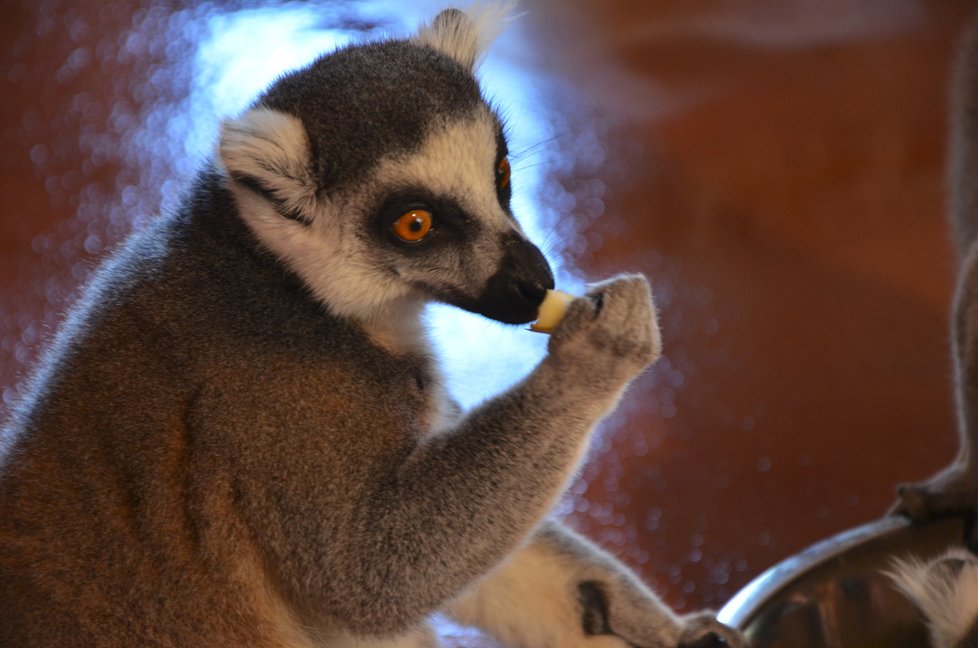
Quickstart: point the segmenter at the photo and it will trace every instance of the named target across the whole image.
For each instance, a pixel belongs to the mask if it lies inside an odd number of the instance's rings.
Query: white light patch
[[[323,28],[323,9],[311,4],[287,4],[281,7],[243,10],[231,13],[217,13],[207,17],[205,32],[194,59],[194,81],[189,103],[190,114],[208,116],[208,121],[192,130],[187,146],[189,152],[202,159],[207,157],[215,146],[218,120],[242,113],[261,92],[284,73],[310,63],[317,57],[349,42],[353,37],[348,31]]]

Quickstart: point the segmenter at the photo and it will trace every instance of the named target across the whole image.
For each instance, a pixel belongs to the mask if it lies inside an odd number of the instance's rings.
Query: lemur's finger
[[[693,614],[686,618],[686,628],[680,637],[677,648],[748,648],[749,644],[742,634],[716,620],[711,612]]]
[[[606,598],[600,586],[596,582],[589,581],[578,584],[578,598],[582,608],[582,623],[585,634],[590,636],[611,634],[608,618],[608,608]]]
[[[729,645],[725,638],[715,633],[710,632],[690,643],[681,643],[678,648],[727,648]]]
[[[964,543],[966,548],[973,554],[978,554],[978,525],[975,512],[964,515]]]

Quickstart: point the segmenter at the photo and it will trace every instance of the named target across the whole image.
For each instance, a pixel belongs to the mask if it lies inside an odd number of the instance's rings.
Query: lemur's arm
[[[961,514],[972,516],[978,513],[978,468],[976,464],[975,445],[978,440],[978,307],[978,245],[968,255],[959,277],[953,313],[953,339],[960,436],[959,453],[954,462],[942,471],[924,482],[900,487],[898,510],[916,521]],[[969,531],[969,545],[978,546],[978,530],[973,523]]]
[[[402,462],[391,466],[359,508],[356,533],[334,545],[338,558],[323,572],[357,585],[338,589],[328,604],[342,618],[357,625],[349,630],[370,633],[395,629],[438,608],[464,590],[467,585],[496,566],[527,537],[545,516],[583,456],[590,430],[613,405],[628,382],[658,355],[660,345],[648,283],[643,277],[631,276],[603,283],[572,304],[567,315],[550,340],[548,356],[521,384],[470,413],[454,429],[429,437]]]
[[[670,610],[620,562],[582,537],[555,521],[547,520],[540,526],[529,543],[452,605],[447,612],[460,622],[482,628],[507,645],[517,645],[529,648],[603,648],[722,645],[719,636],[732,648],[743,645],[741,640],[707,614],[679,617]]]
[[[949,174],[951,193],[950,215],[960,263],[952,314],[952,347],[954,363],[960,444],[958,456],[950,466],[925,482],[900,487],[899,511],[917,521],[950,515],[965,514],[973,518],[978,512],[978,375],[978,180],[978,47],[978,20],[973,19],[964,35],[952,85],[953,105],[949,146]],[[969,544],[978,549],[978,527],[970,530]]]

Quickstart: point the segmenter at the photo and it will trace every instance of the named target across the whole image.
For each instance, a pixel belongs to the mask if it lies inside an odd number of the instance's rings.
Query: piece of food
[[[563,318],[570,304],[576,298],[572,295],[558,290],[548,290],[543,301],[540,306],[537,321],[530,326],[530,330],[542,333],[551,333]]]

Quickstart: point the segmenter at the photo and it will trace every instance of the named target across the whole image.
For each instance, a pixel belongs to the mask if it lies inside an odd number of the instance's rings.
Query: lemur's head
[[[355,45],[328,54],[307,67],[282,77],[240,118],[223,124],[219,153],[241,212],[258,237],[302,277],[321,301],[337,314],[367,319],[385,316],[391,304],[437,300],[504,322],[521,323],[534,319],[546,290],[553,287],[553,276],[545,258],[523,233],[510,208],[512,186],[506,139],[500,118],[482,96],[473,68],[499,21],[485,11],[473,17],[454,9],[444,11],[410,39]]]

